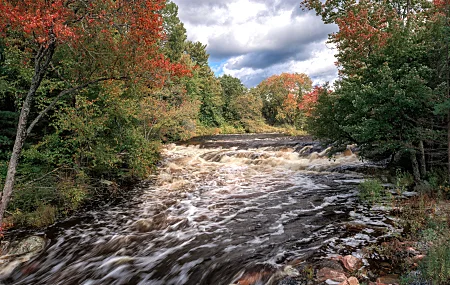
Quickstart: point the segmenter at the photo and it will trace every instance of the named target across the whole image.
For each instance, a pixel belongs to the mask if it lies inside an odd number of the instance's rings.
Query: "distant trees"
[[[263,101],[262,114],[269,124],[289,124],[300,128],[302,125],[303,112],[300,108],[300,104],[303,99],[303,94],[311,90],[312,86],[312,81],[306,74],[300,73],[296,73],[292,74],[288,73],[283,73],[280,75],[274,75],[264,80],[255,88],[255,92],[259,93]]]

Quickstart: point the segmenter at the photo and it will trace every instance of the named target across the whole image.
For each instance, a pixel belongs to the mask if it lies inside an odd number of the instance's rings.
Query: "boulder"
[[[357,270],[361,268],[363,264],[361,260],[361,259],[358,258],[351,255],[347,255],[342,258],[342,262],[344,267],[349,271],[352,272]]]
[[[39,254],[45,247],[47,243],[47,239],[43,237],[37,236],[31,236],[16,242],[9,243],[3,248],[2,248],[4,255],[0,256],[0,279],[8,276],[20,265],[30,260]]]
[[[337,282],[343,282],[347,280],[347,278],[344,272],[337,270],[332,269],[328,267],[324,267],[318,271],[316,277],[319,282],[323,282],[327,280],[331,280]]]
[[[354,277],[351,277],[349,278],[345,281],[340,283],[339,285],[359,285],[359,283],[358,279]]]

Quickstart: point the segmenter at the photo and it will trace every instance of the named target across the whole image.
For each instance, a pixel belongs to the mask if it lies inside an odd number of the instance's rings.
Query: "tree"
[[[222,89],[219,80],[214,75],[208,64],[209,55],[206,50],[206,46],[199,42],[192,42],[188,41],[186,47],[186,52],[190,57],[194,64],[194,68],[192,78],[187,84],[188,94],[199,99],[201,103],[199,115],[200,123],[208,127],[218,127],[222,125],[224,121],[222,111],[223,102],[222,97]]]
[[[17,45],[17,39],[24,39],[25,43],[22,47],[27,51],[29,58],[23,58],[24,62],[33,62],[32,78],[22,104],[15,141],[2,194],[2,202],[0,206],[0,222],[4,213],[12,193],[18,164],[25,139],[39,121],[65,96],[101,82],[109,82],[117,80],[143,84],[149,86],[161,86],[170,74],[182,74],[186,72],[182,65],[170,63],[161,53],[160,44],[163,37],[162,20],[159,11],[164,7],[164,1],[160,0],[147,1],[143,0],[134,1],[132,5],[126,1],[96,1],[28,0],[20,1],[0,0],[0,30],[6,40],[6,44],[12,46]],[[30,114],[34,100],[43,80],[50,71],[58,74],[65,84],[47,107],[42,109],[38,116],[29,124]],[[65,52],[65,57],[57,56]],[[67,62],[64,58],[72,59]]]
[[[435,10],[428,1],[405,1],[401,0],[385,2],[375,1],[328,1],[322,6],[315,0],[303,1],[305,7],[314,9],[326,22],[339,24],[339,32],[330,35],[330,42],[335,43],[338,50],[337,56],[341,79],[335,84],[334,93],[321,92],[310,118],[310,130],[314,135],[343,148],[346,144],[356,143],[360,146],[362,156],[368,158],[383,159],[390,156],[394,160],[400,155],[408,155],[415,179],[418,180],[426,174],[425,148],[431,148],[441,139],[443,117],[435,111],[445,100],[445,95],[441,92],[443,81],[440,77],[443,69],[438,67],[440,59],[439,28]],[[428,157],[432,156],[431,149],[428,152]]]
[[[299,104],[302,99],[303,93],[309,91],[312,86],[312,81],[305,73],[297,73],[291,74],[287,73],[283,73],[280,75],[274,75],[262,81],[256,88],[260,95],[263,101],[263,106],[262,113],[266,120],[271,124],[290,124],[300,128],[301,111],[299,108]]]
[[[224,75],[219,78],[223,92],[223,115],[226,120],[231,122],[235,121],[239,121],[241,119],[240,115],[238,111],[235,107],[239,104],[238,101],[243,97],[246,92],[246,87],[242,83],[240,79],[233,77],[229,75]]]

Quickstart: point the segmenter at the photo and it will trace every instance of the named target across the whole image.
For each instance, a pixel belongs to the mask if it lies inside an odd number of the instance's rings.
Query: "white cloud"
[[[255,86],[266,77],[284,72],[305,72],[317,83],[334,80],[337,76],[337,70],[334,64],[334,50],[327,48],[325,43],[328,34],[336,30],[335,26],[323,24],[320,19],[311,13],[301,12],[299,1],[241,0],[218,1],[196,0],[173,0],[179,7],[179,17],[185,24],[189,40],[202,42],[206,45],[212,61],[222,63],[214,68],[215,74],[225,73],[239,78],[248,86]]]

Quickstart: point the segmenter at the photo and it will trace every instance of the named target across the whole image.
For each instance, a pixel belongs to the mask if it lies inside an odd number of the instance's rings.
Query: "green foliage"
[[[40,203],[37,209],[31,212],[23,212],[17,208],[12,214],[12,223],[16,226],[23,226],[40,227],[44,227],[52,224],[56,221],[57,215],[57,209],[50,205]]]
[[[239,79],[228,75],[224,75],[219,78],[223,92],[223,115],[225,119],[229,122],[235,122],[240,121],[242,117],[241,110],[237,109],[240,104],[240,99],[245,96],[245,94],[247,91],[245,87]]]
[[[328,1],[323,5],[317,0],[305,0],[303,4],[305,8],[314,9],[325,21],[337,23],[340,31],[330,36],[330,41],[338,46],[338,64],[341,68],[341,78],[335,84],[333,94],[321,94],[308,122],[308,132],[327,143],[340,147],[356,143],[360,150],[359,154],[364,158],[379,160],[386,159],[400,153],[418,153],[420,144],[424,145],[428,168],[431,157],[438,157],[442,161],[446,159],[437,149],[443,148],[446,143],[446,123],[449,107],[446,78],[448,66],[442,59],[447,57],[448,49],[444,43],[448,37],[448,20],[428,1],[390,1],[386,2],[374,1]],[[410,164],[414,167],[414,159],[410,156]]]
[[[424,275],[428,280],[432,280],[432,284],[447,284],[450,280],[450,241],[445,243],[439,245],[441,246],[435,246],[429,251],[424,263],[423,264],[422,271]]]
[[[437,220],[430,218],[426,227],[421,231],[422,241],[432,244],[419,268],[425,278],[435,284],[448,284],[450,280],[450,239],[449,241],[450,231],[447,222]]]
[[[186,31],[183,24],[178,17],[178,7],[176,4],[169,0],[163,10],[162,14],[164,21],[163,27],[166,34],[166,39],[164,42],[164,53],[171,61],[176,62],[180,60],[183,53],[185,49],[187,36]]]
[[[383,186],[378,180],[374,179],[368,179],[359,184],[359,196],[361,200],[367,202],[372,205],[373,204],[380,203],[384,197],[388,196],[387,192]]]
[[[398,169],[396,170],[395,183],[395,188],[397,193],[400,194],[407,190],[408,188],[414,184],[414,179],[413,175],[408,172],[402,171],[400,170],[402,169]]]

